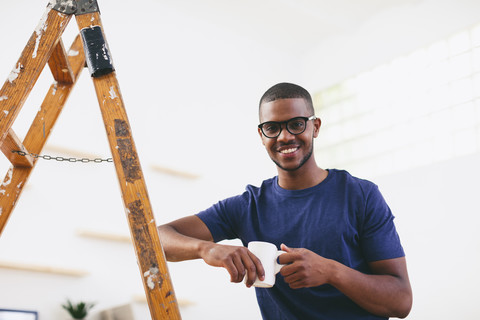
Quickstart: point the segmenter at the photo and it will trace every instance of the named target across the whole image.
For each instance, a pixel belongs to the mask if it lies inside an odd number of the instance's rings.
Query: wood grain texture
[[[69,22],[71,16],[60,13],[47,7],[46,11],[32,35],[28,41],[19,59],[15,64],[14,68],[8,77],[0,91],[0,144],[4,139],[21,109],[26,99],[31,91],[61,36]]]
[[[186,308],[192,306],[196,304],[195,302],[187,299],[183,299],[179,298],[178,300],[178,304],[180,308]],[[132,302],[137,303],[147,303],[147,301],[144,295],[134,295],[132,298]]]
[[[67,54],[64,48],[63,41],[60,39],[54,49],[48,61],[49,66],[53,76],[56,81],[60,83],[68,83],[70,84],[74,82],[74,75],[68,60]]]
[[[169,274],[163,250],[159,238],[140,163],[132,135],[124,104],[115,72],[100,77],[92,78],[95,88],[110,146],[122,194],[137,259],[152,319],[181,319],[178,305]],[[102,26],[99,13],[75,16],[80,30],[94,26]]]
[[[28,151],[33,153],[40,154],[50,134],[52,129],[66,102],[75,84],[59,84],[55,81],[51,86],[25,137],[23,144]],[[0,187],[0,236],[6,224],[36,163],[37,159],[33,159],[33,167],[10,167]],[[84,68],[85,60],[80,37],[78,35],[72,44],[70,52],[76,53],[68,56],[68,58],[76,80]]]
[[[1,146],[0,145],[1,150],[14,167],[33,167],[33,157],[29,153],[15,133],[12,128],[10,128],[6,137]],[[15,150],[24,152],[27,154],[24,156],[22,156],[17,153],[11,152]]]

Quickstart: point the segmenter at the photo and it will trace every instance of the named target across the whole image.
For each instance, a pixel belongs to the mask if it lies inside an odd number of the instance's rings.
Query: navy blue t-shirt
[[[347,266],[364,273],[370,273],[367,262],[403,257],[404,252],[393,222],[394,218],[390,209],[374,183],[351,176],[347,171],[329,169],[327,178],[316,186],[301,190],[286,190],[279,186],[277,177],[265,180],[259,188],[249,185],[244,193],[221,201],[197,215],[207,226],[216,242],[227,239],[240,239],[246,247],[250,241],[265,241],[274,243],[279,249],[281,242],[292,248],[306,248],[326,258],[335,260]],[[312,288],[292,289],[285,283],[281,275],[277,274],[276,282],[273,288],[256,288],[257,299],[264,319],[278,320],[285,319],[387,319],[372,315],[361,308],[331,285],[324,285]]]

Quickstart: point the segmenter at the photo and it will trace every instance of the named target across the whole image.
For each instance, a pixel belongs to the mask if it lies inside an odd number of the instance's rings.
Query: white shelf
[[[81,277],[85,276],[89,274],[88,272],[83,270],[66,268],[60,267],[41,265],[23,263],[15,262],[4,261],[0,261],[0,268],[16,270],[44,273],[60,275],[66,276],[77,277]]]
[[[77,235],[84,237],[102,240],[113,241],[127,243],[132,243],[131,238],[129,235],[110,233],[91,230],[84,229],[80,229],[76,231]]]

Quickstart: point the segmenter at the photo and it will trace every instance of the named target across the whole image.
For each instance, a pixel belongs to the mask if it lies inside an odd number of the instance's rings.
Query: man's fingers
[[[304,253],[304,250],[300,248],[292,248],[288,247],[284,244],[281,244],[281,249],[287,253],[285,253],[280,255],[277,261],[281,264],[290,264],[296,261],[297,260],[302,259],[302,253]]]
[[[246,281],[245,283],[247,287],[251,287],[255,281],[257,276],[255,265],[250,261],[249,265],[246,270],[247,270],[247,272],[246,277],[247,275]]]
[[[261,281],[263,281],[265,276],[265,271],[261,262],[259,258],[257,258],[254,254],[249,251],[249,256],[251,260],[254,263],[256,271],[256,275],[258,276]]]
[[[238,276],[238,271],[232,260],[228,260],[224,262],[223,266],[228,272],[231,278],[230,280],[231,282],[235,282],[235,278],[236,280]]]
[[[246,271],[243,263],[241,257],[239,257],[235,255],[232,260],[233,260],[233,265],[234,265],[237,272],[236,271],[236,275],[235,279],[232,275],[232,282],[241,282],[243,279],[245,275]]]
[[[287,252],[290,252],[292,249],[287,246],[286,245],[282,243],[280,246],[280,249]]]
[[[284,280],[292,289],[296,289],[300,288],[305,287],[306,282],[305,281],[305,275],[298,271],[296,267],[292,265],[290,265],[283,267],[280,273],[281,273],[284,278]]]
[[[246,268],[247,274],[246,285],[247,287],[251,287],[255,281],[258,275],[261,281],[262,280],[264,279],[264,270],[259,259],[254,255],[250,252],[249,251],[247,256],[245,256],[243,261]]]
[[[288,264],[281,268],[280,273],[284,278],[288,277],[294,274],[295,274],[296,270],[297,267],[295,265],[291,264]]]
[[[294,262],[298,259],[296,253],[294,252],[289,252],[282,254],[278,257],[278,261],[280,264],[284,264],[286,265],[290,264]]]
[[[290,283],[297,281],[300,279],[299,273],[295,272],[295,270],[291,268],[289,270],[288,267],[290,266],[287,266],[283,268],[280,273],[284,278],[285,282]]]
[[[258,277],[262,282],[265,277],[265,272],[260,260],[245,247],[232,247],[226,246],[222,247],[220,251],[221,255],[217,256],[217,261],[222,260],[221,264],[215,264],[215,260],[211,262],[212,265],[221,266],[228,270],[231,278],[231,282],[242,282],[246,274],[245,284],[250,288]]]
[[[302,280],[300,280],[292,282],[287,282],[290,288],[293,289],[297,289],[301,288],[306,287],[306,283],[305,285],[303,278]]]

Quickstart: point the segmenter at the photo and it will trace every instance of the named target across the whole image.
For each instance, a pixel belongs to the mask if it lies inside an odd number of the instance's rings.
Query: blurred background
[[[479,319],[480,311],[476,305],[480,263],[478,184],[480,173],[480,2],[475,0],[316,0],[247,0],[243,1],[213,0],[146,0],[141,2],[98,0],[107,39],[110,47],[157,224],[199,212],[219,200],[242,192],[247,184],[257,185],[277,172],[263,148],[256,130],[258,101],[265,90],[279,82],[294,82],[308,89],[314,97],[316,112],[322,119],[322,129],[316,141],[316,158],[322,168],[339,168],[377,183],[393,211],[406,254],[414,295],[414,306],[408,319]],[[87,164],[39,160],[0,238],[0,309],[38,310],[41,319],[69,319],[61,304],[67,300],[96,302],[92,317],[107,309],[127,310],[131,320],[150,318],[132,244],[113,163]],[[208,267],[202,260],[168,264],[183,319],[260,319],[254,291],[239,284],[231,284],[226,270]],[[107,158],[111,156],[95,92],[88,71],[84,70],[42,153],[53,156]],[[43,14],[48,1],[17,0],[0,2],[0,73],[6,80]],[[46,67],[12,128],[22,140],[54,78]],[[79,29],[73,19],[62,38],[67,49]],[[10,163],[0,156],[0,169],[7,173]]]

